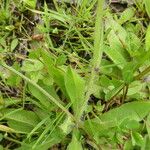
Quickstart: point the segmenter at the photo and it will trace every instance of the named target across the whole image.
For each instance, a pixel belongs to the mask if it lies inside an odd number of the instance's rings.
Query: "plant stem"
[[[85,97],[85,101],[83,105],[83,106],[80,111],[80,115],[79,115],[81,118],[84,112],[85,111],[86,111],[88,101],[91,95],[92,93],[93,95],[93,86],[95,82],[98,78],[100,65],[102,57],[103,49],[102,50],[103,44],[103,8],[104,0],[98,0],[97,8],[97,12],[95,24],[94,42],[93,56],[90,72],[91,72],[87,87]]]
[[[136,80],[139,80],[140,79],[148,73],[150,72],[150,66],[146,68],[146,69],[136,76],[135,77]]]
[[[123,104],[127,96],[129,85],[125,85],[123,89],[123,94],[121,102],[122,100],[122,104]]]

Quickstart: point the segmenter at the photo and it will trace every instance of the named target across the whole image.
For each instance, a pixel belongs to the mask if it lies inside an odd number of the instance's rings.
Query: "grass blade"
[[[28,78],[24,75],[17,71],[11,67],[3,63],[2,62],[2,66],[14,73],[19,76],[25,80],[29,83],[31,84],[40,91],[46,96],[50,99],[49,100],[59,107],[61,109],[68,115],[72,118],[74,119],[74,116],[62,105],[53,97],[42,88],[37,84]]]

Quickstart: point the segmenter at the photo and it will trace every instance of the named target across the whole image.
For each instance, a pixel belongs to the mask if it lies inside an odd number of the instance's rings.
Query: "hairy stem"
[[[95,22],[94,41],[93,56],[91,64],[92,67],[90,69],[91,72],[87,87],[85,97],[85,101],[82,108],[81,108],[79,117],[83,117],[82,116],[84,112],[85,111],[86,111],[88,101],[91,95],[92,93],[93,95],[93,86],[95,82],[98,78],[100,65],[102,57],[103,50],[102,46],[103,48],[103,8],[104,0],[98,0],[97,9],[96,21]]]

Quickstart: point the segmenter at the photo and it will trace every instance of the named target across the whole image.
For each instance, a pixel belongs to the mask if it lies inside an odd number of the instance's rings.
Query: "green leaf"
[[[111,85],[112,85],[111,82],[111,81],[107,76],[103,75],[101,76],[100,77],[100,85],[106,88],[107,87]]]
[[[146,6],[146,11],[149,17],[150,17],[150,4],[149,0],[144,0],[145,8]]]
[[[84,128],[88,134],[92,136],[97,139],[98,137],[102,137],[107,135],[111,128],[112,129],[117,125],[112,121],[114,120],[105,121],[107,122],[103,121],[103,122],[98,118],[96,119],[90,119],[85,121],[84,124]]]
[[[53,66],[49,66],[47,65],[48,72],[53,78],[55,83],[58,85],[65,96],[67,99],[68,97],[68,96],[65,86],[65,80],[64,82],[65,78],[64,80],[65,76],[65,71],[64,71],[61,69],[57,68]]]
[[[123,130],[130,130],[128,129],[132,130],[136,130],[135,131],[139,129],[140,127],[140,123],[136,120],[128,118],[126,118],[120,123],[119,128]]]
[[[4,116],[3,117],[8,120],[13,120],[24,123],[29,124],[29,125],[34,126],[39,122],[39,118],[38,117],[33,111],[29,111],[20,109],[4,109],[6,110],[1,110],[1,112]]]
[[[108,42],[110,46],[109,48],[105,47],[104,48],[105,52],[110,58],[114,63],[118,65],[118,67],[122,69],[124,65],[125,63],[126,65],[126,59],[128,59],[128,56],[125,49],[126,45],[126,39],[127,33],[121,25],[116,22],[110,14],[107,15],[106,24],[106,29],[107,31],[110,27],[111,30],[108,35],[107,38]]]
[[[8,124],[11,128],[17,130],[15,131],[25,132],[29,132],[38,124],[40,120],[36,114],[32,111],[23,110],[19,109],[13,110],[15,109],[4,109],[6,110],[2,110],[1,113],[3,114],[3,118],[7,120],[8,122]]]
[[[5,76],[4,78],[7,78],[7,83],[9,85],[13,87],[18,86],[19,86],[22,79],[14,74],[15,73],[9,72],[6,71],[5,73],[5,69],[4,72],[2,69],[1,73],[2,71],[3,76]],[[20,68],[19,64],[15,63],[14,62],[13,66],[16,70],[20,70]],[[7,74],[7,77],[5,75],[6,74]]]
[[[37,90],[33,85],[29,84],[28,85],[29,90],[34,97],[38,99],[43,106],[48,109],[50,109],[50,108],[52,105],[49,100],[47,96],[45,96],[42,92],[38,91]]]
[[[56,63],[56,65],[60,66],[65,64],[65,63],[67,59],[66,55],[62,54],[63,55],[58,56]]]
[[[149,150],[150,148],[150,140],[148,135],[145,135],[144,139],[144,143],[141,148],[141,150]]]
[[[149,114],[146,121],[146,127],[148,134],[150,140],[150,114]]]
[[[129,140],[125,142],[123,149],[126,150],[133,150],[132,142]]]
[[[140,68],[140,66],[144,65],[146,61],[147,62],[149,59],[150,61],[150,50],[146,51],[141,51],[140,54],[136,59],[136,61],[134,67],[136,69]]]
[[[146,51],[150,51],[150,26],[148,26],[146,33],[145,41]],[[149,2],[149,4],[150,4],[150,3]]]
[[[126,125],[126,129],[127,128],[131,130],[138,129],[140,127],[139,122],[138,122],[135,120],[129,120]]]
[[[12,98],[8,97],[10,98],[5,98],[3,99],[2,97],[2,100],[0,96],[0,110],[4,108],[5,106],[5,108],[10,107],[13,105],[17,105],[18,103],[22,102],[22,99],[20,98]]]
[[[28,85],[29,91],[31,92],[33,96],[39,100],[40,102],[46,109],[50,110],[54,108],[54,105],[49,101],[48,97],[44,95],[41,91],[37,91],[37,90],[33,85],[29,84]],[[63,103],[59,98],[53,86],[54,85],[48,85],[50,86],[43,85],[41,82],[39,85],[52,96],[58,101],[59,101],[59,103],[63,104]]]
[[[132,145],[135,146],[135,145],[140,146],[142,146],[144,144],[144,140],[142,136],[142,135],[137,132],[132,132],[131,137],[132,141]]]
[[[141,121],[147,114],[148,116],[148,114],[150,110],[150,102],[144,101],[134,101],[136,102],[132,102],[124,104],[121,106],[117,108],[115,108],[107,112],[100,116],[100,119],[103,121],[112,121],[112,119],[114,123],[119,124],[119,122],[124,120],[126,118],[132,119],[137,121]]]
[[[21,143],[21,147],[20,147],[15,150],[25,150],[29,149],[36,150],[48,150],[48,149],[53,147],[55,145],[61,142],[65,137],[61,132],[60,129],[56,128],[50,136],[48,135],[43,138],[41,142],[37,143],[36,144],[37,140],[36,138],[30,138],[29,140],[25,140],[22,142]]]
[[[142,43],[141,42],[141,41],[138,37],[138,36],[131,32],[129,32],[127,33],[126,42],[126,48],[131,57],[134,57],[140,55],[140,53],[139,48],[140,48]]]
[[[119,22],[122,24],[126,22],[131,20],[135,13],[135,9],[132,7],[125,9],[125,12],[124,10],[120,17]]]
[[[117,49],[106,46],[104,46],[104,51],[107,55],[114,63],[115,64],[120,68],[122,69],[126,63],[126,60],[125,59]]]
[[[17,75],[21,77],[29,83],[31,84],[41,92],[47,97],[49,98],[49,100],[59,107],[67,114],[73,118],[75,117],[65,108],[65,107],[52,96],[46,91],[44,89],[34,82],[33,82],[28,78],[22,74],[11,67],[2,62],[1,64],[3,64],[1,65],[11,71]]]
[[[124,84],[122,83],[121,83],[112,90],[107,93],[106,92],[105,99],[107,101],[111,99],[111,98],[117,94],[117,92],[118,92],[123,88]]]
[[[83,150],[82,145],[79,139],[78,138],[78,137],[75,132],[73,132],[71,144],[70,142],[67,148],[67,150]]]
[[[68,67],[68,69],[66,73],[65,80],[65,84],[66,90],[68,94],[72,104],[73,110],[74,111],[75,115],[77,118],[81,116],[77,116],[81,113],[79,113],[83,105],[84,101],[85,84],[85,82],[77,73],[77,72],[70,67]]]
[[[47,70],[49,74],[49,75],[53,77],[54,81],[60,88],[64,95],[68,98],[67,92],[66,91],[64,79],[65,73],[65,71],[59,68],[57,68],[54,66],[54,62],[55,62],[54,58],[52,58],[52,57],[48,52],[44,51],[42,51],[41,55],[42,53],[43,62],[45,66],[45,67]]]
[[[40,72],[30,72],[30,74],[29,75],[31,80],[36,83],[40,80],[38,79],[43,79],[43,77],[42,72],[38,71]]]
[[[129,85],[129,87],[127,95],[130,96],[134,95],[135,94],[140,94],[138,95],[142,94],[143,83],[142,85],[140,81],[135,81],[133,82]]]
[[[26,134],[30,133],[34,127],[28,124],[27,124],[13,120],[8,120],[10,121],[7,121],[8,126],[10,127],[17,132],[18,132]]]
[[[11,51],[13,51],[16,47],[18,44],[18,39],[14,39],[11,43]]]
[[[36,5],[36,0],[23,0],[24,3],[28,6],[33,9],[35,9]]]
[[[122,73],[123,79],[125,83],[129,84],[133,81],[134,77],[135,68],[136,64],[135,66],[134,62],[129,62],[131,63],[127,63],[124,67],[122,71]]]
[[[146,101],[134,101],[136,102],[132,102],[124,104],[121,106],[117,108],[115,108],[103,114],[99,115],[99,118],[96,118],[85,121],[84,126],[86,131],[90,134],[94,136],[99,135],[99,136],[103,136],[109,132],[111,128],[111,131],[115,132],[115,128],[113,131],[112,129],[121,125],[121,124],[125,119],[137,121],[138,122],[142,120],[149,114],[150,110],[150,102]]]
[[[111,14],[108,14],[106,20],[106,30],[110,28],[111,30],[109,33],[107,38],[110,44],[110,46],[115,46],[116,49],[118,46],[120,47],[124,46],[121,44],[125,44],[125,40],[127,35],[127,33],[123,27],[117,22],[114,20]]]
[[[35,59],[27,59],[29,60],[25,60],[23,63],[23,65],[21,69],[21,70],[27,72],[33,72],[31,71],[35,72],[43,69],[44,65],[39,61]]]
[[[60,127],[62,130],[64,134],[69,134],[72,130],[74,128],[74,124],[72,118],[71,118],[67,116],[68,117],[64,120],[63,124],[60,125]]]

